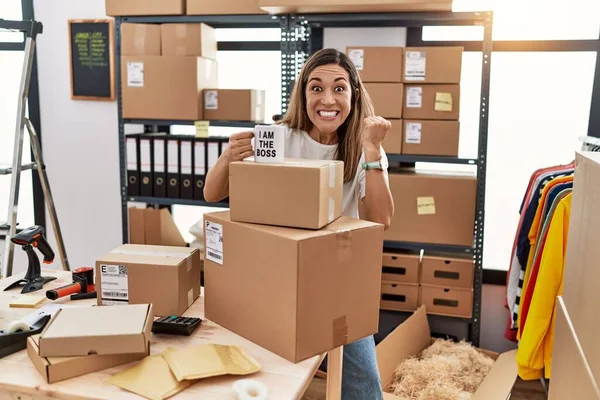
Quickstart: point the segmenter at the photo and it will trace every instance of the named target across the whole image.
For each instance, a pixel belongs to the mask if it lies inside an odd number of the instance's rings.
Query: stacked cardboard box
[[[267,12],[259,8],[259,0],[222,0],[217,2],[213,2],[205,0],[106,0],[106,15],[113,16],[161,15],[209,15],[256,14],[264,14]]]

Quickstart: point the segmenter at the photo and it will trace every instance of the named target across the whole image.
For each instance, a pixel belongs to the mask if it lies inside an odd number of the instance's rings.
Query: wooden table
[[[268,387],[269,393],[268,399],[300,399],[310,383],[325,355],[314,357],[297,364],[288,361],[273,353],[210,321],[204,320],[201,327],[190,337],[159,335],[153,335],[151,342],[151,354],[161,353],[168,347],[181,348],[208,343],[240,345],[261,364],[261,371],[248,377],[262,382]],[[59,399],[141,399],[141,397],[104,382],[106,378],[134,364],[124,365],[85,375],[48,385],[31,362],[24,350],[0,359],[0,400]],[[228,400],[236,398],[231,386],[235,381],[247,377],[219,377],[199,381],[171,398],[176,399],[193,399]],[[21,318],[36,310],[29,308],[10,308],[9,303],[11,299],[23,296],[17,288],[5,293],[4,288],[23,275],[19,275],[0,280],[0,330],[12,321]],[[342,349],[339,348],[328,356],[329,371],[328,382],[328,399],[340,399]],[[29,295],[44,295],[46,290],[72,283],[71,272],[44,270],[42,275],[58,277],[45,285],[44,289]],[[202,295],[183,315],[204,317]],[[67,297],[56,301],[67,304],[94,305],[97,299],[72,301]]]

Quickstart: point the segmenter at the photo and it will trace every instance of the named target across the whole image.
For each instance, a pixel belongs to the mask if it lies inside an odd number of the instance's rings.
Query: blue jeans
[[[343,355],[342,386],[342,400],[383,400],[383,395],[376,357],[374,336],[370,336],[351,343],[344,346]]]

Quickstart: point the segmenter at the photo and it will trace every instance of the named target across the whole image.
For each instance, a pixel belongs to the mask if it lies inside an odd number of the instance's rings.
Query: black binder
[[[147,135],[143,135],[139,137],[139,148],[140,160],[139,164],[140,168],[140,195],[146,197],[153,197],[153,185],[152,164],[151,143],[152,139]]]
[[[203,192],[204,188],[207,167],[207,153],[206,138],[195,138],[194,143],[194,152],[193,167],[194,176],[193,174],[194,184],[194,200],[205,200]]]
[[[180,147],[180,177],[181,185],[180,194],[182,199],[187,199],[191,200],[194,199],[193,161],[193,152],[194,136],[186,135],[179,135]]]
[[[179,140],[177,137],[169,135],[166,140],[167,153],[167,157],[166,161],[167,165],[167,198],[180,198],[180,173]]]
[[[166,135],[163,133],[158,133],[154,134],[149,134],[152,138],[153,180],[153,189],[154,197],[163,198],[167,198],[167,185],[166,162]]]
[[[139,146],[138,144],[139,134],[126,135],[126,153],[127,175],[127,192],[128,196],[139,196],[140,192],[140,187],[139,183],[140,179],[139,172]]]

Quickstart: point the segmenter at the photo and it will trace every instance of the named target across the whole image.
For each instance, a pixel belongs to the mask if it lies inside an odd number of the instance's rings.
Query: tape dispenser
[[[44,315],[31,325],[23,320],[17,320],[9,323],[4,330],[0,331],[0,358],[4,357],[13,353],[26,349],[28,337],[34,335],[41,333],[43,329],[50,320],[52,315]]]

